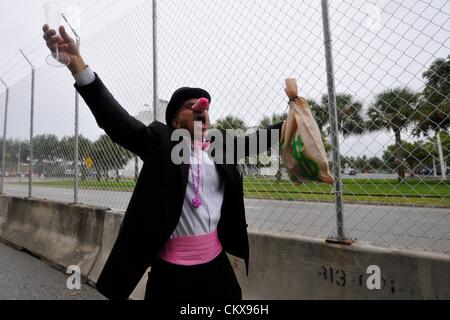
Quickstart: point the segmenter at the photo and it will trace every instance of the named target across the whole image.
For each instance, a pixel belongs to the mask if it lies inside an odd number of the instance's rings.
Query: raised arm
[[[88,78],[87,83],[74,85],[92,112],[98,124],[114,142],[136,154],[144,160],[153,146],[155,146],[158,140],[156,136],[158,130],[154,129],[156,126],[147,127],[142,123],[128,113],[116,100],[106,87],[98,76],[91,71],[91,76],[84,77],[84,81]],[[53,52],[56,45],[61,53],[67,55],[70,59],[70,64],[67,66],[76,79],[78,75],[86,72],[87,66],[82,57],[74,41],[61,25],[59,31],[61,36],[57,36],[55,30],[51,30],[46,24],[43,27],[44,36],[43,37],[49,49]]]
[[[158,141],[157,136],[157,131],[153,125],[148,127],[128,113],[116,100],[103,83],[96,74],[94,82],[84,86],[74,85],[90,109],[94,116],[99,127],[103,129],[110,138],[116,143],[136,154],[144,161],[153,147],[155,147]]]

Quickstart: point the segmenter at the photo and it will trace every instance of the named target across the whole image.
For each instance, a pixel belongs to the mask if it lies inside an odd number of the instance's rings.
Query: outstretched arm
[[[98,76],[91,71],[87,70],[87,66],[82,57],[75,42],[67,33],[63,26],[58,29],[61,36],[57,36],[56,31],[51,29],[45,24],[42,29],[44,33],[43,37],[46,42],[48,48],[53,52],[57,45],[60,53],[70,57],[70,63],[67,67],[78,81],[82,78],[81,82],[74,85],[92,112],[100,128],[104,129],[108,136],[116,143],[136,154],[144,160],[153,145],[154,146],[158,140],[156,137],[156,130],[152,129],[152,126],[148,127],[133,117],[123,108],[120,105],[109,91]],[[84,74],[84,78],[79,76]]]
[[[111,139],[111,140],[134,153],[144,160],[147,156],[152,147],[156,146],[157,140],[157,130],[152,126],[148,127],[128,113],[116,100],[96,74],[94,82],[84,86],[74,85],[90,109],[94,116],[99,127],[103,129]]]

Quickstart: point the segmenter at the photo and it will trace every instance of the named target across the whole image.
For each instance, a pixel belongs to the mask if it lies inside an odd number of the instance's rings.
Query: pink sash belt
[[[159,253],[159,257],[166,262],[177,265],[190,266],[208,263],[217,257],[222,251],[222,246],[219,240],[217,230],[209,234],[197,236],[189,236],[170,239]]]

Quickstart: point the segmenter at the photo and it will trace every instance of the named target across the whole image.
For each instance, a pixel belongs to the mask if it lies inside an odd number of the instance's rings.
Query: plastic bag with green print
[[[313,181],[333,184],[334,180],[330,173],[327,157],[320,130],[312,114],[310,106],[304,98],[298,96],[298,89],[296,79],[286,79],[286,93],[290,100],[289,104],[290,108],[287,121],[283,124],[281,135],[280,152],[284,163],[286,167],[289,178],[296,184],[304,183]]]

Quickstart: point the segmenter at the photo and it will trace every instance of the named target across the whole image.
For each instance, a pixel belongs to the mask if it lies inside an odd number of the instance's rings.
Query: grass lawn
[[[450,206],[450,181],[443,182],[436,180],[428,180],[412,179],[400,184],[395,180],[357,179],[343,179],[343,185],[344,201],[351,202],[383,203],[388,204],[414,204]],[[314,183],[295,186],[288,181],[283,181],[279,184],[273,178],[246,178],[244,184],[246,197],[264,199],[316,201],[334,201],[333,186],[324,184],[320,184]]]
[[[348,202],[360,202],[394,204],[406,204],[439,205],[450,206],[450,181],[410,179],[403,183],[399,183],[395,180],[359,179],[343,179],[344,200]],[[250,198],[282,200],[321,201],[334,201],[333,186],[314,183],[295,186],[288,181],[276,182],[274,178],[254,177],[246,177],[244,181],[245,196]],[[81,189],[130,192],[134,190],[135,180],[105,181],[89,180],[79,182]],[[50,180],[46,181],[36,181],[32,185],[63,188],[72,188],[73,182],[69,180]]]

